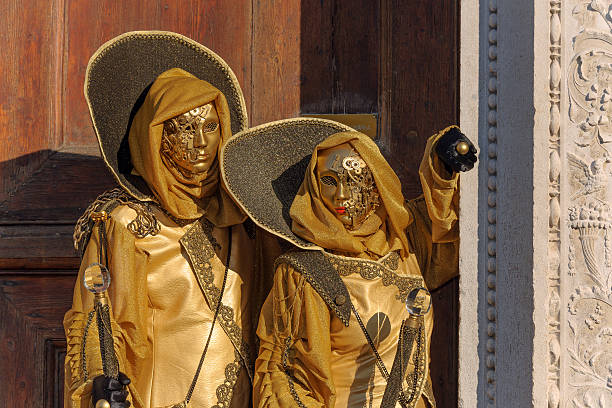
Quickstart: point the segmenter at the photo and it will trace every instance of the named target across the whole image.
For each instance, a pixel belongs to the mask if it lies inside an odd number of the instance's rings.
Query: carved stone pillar
[[[467,407],[612,408],[612,246],[610,205],[612,190],[612,0],[482,0],[476,4],[461,2],[461,126],[467,134],[479,136],[480,160],[477,173],[462,179],[460,315],[460,406]]]
[[[612,0],[518,0],[510,1],[482,0],[477,4],[461,2],[461,126],[468,135],[478,135],[480,160],[477,173],[462,178],[461,218],[460,345],[459,393],[460,407],[491,407],[612,408],[612,217],[610,211],[612,185]]]

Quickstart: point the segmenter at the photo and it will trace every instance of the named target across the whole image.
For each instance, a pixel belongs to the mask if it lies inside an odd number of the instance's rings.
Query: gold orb
[[[464,155],[468,153],[469,149],[469,145],[464,141],[458,143],[456,147],[457,152],[462,155]]]
[[[99,400],[98,400],[95,406],[95,408],[110,408],[111,406],[109,402],[103,399]]]

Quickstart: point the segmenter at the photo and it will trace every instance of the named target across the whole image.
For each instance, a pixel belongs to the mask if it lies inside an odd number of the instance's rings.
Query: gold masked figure
[[[380,407],[397,351],[402,322],[409,317],[405,302],[410,291],[423,287],[434,289],[455,276],[458,270],[458,175],[449,173],[433,150],[436,143],[451,127],[430,138],[420,168],[423,196],[406,202],[402,196],[400,182],[371,139],[359,132],[343,130],[341,125],[310,119],[297,119],[268,125],[239,134],[224,149],[224,174],[230,192],[255,222],[298,247],[277,258],[273,287],[262,309],[257,332],[260,339],[259,355],[255,364],[254,405],[258,407]],[[401,382],[403,402],[397,406],[436,407],[429,373],[429,347],[434,318],[432,309],[420,318],[420,328]],[[267,198],[275,195],[266,191],[255,193],[263,205],[247,196],[254,192],[242,188],[237,181],[241,170],[233,163],[244,162],[245,152],[257,145],[256,140],[273,145],[278,143],[290,163],[276,168],[274,157],[259,159],[269,163],[257,174],[271,174],[271,185],[282,206]],[[298,182],[299,188],[291,202],[284,199],[283,190],[273,187],[292,175],[294,181],[304,157],[304,146],[310,145],[311,157]],[[276,207],[281,216],[270,216]]]
[[[108,244],[108,265],[112,278],[108,294],[111,307],[113,339],[120,370],[130,378],[128,399],[134,408],[181,406],[189,398],[188,407],[250,407],[252,367],[256,353],[254,331],[260,305],[265,294],[258,274],[256,232],[242,224],[246,217],[228,195],[219,176],[218,151],[232,134],[230,108],[223,93],[214,86],[181,69],[175,68],[164,72],[155,79],[133,119],[128,133],[132,169],[129,181],[141,177],[150,191],[152,201],[137,200],[125,177],[117,178],[124,188],[101,196],[80,221],[80,229],[87,230],[89,212],[104,210],[111,216],[106,224],[106,240]],[[89,319],[93,297],[81,284],[83,271],[91,263],[98,262],[101,237],[95,228],[83,247],[82,265],[74,292],[73,305],[64,319],[68,346],[66,360],[66,407],[90,407],[92,379],[102,374],[96,324]],[[209,335],[210,341],[199,377],[194,385],[194,378]],[[215,311],[219,314],[211,329]]]
[[[423,286],[433,289],[457,274],[457,175],[450,177],[431,150],[439,135],[430,138],[420,170],[424,193],[423,197],[404,203],[398,178],[368,137],[355,131],[332,135],[316,147],[303,182],[290,210],[294,233],[324,249],[316,256],[311,252],[284,255],[279,258],[272,291],[262,310],[258,330],[261,344],[256,366],[254,390],[256,407],[304,406],[309,407],[379,407],[396,352],[401,323],[409,316],[404,306],[406,297],[411,290]],[[414,349],[403,384],[406,406],[426,407],[425,402],[435,407],[428,371],[429,345],[433,323],[433,310],[424,317],[424,329],[419,338],[419,355]],[[351,183],[343,182],[350,166],[337,173],[338,161],[357,162],[359,158],[366,165],[360,173],[371,173],[377,195],[367,200],[365,211],[357,212],[358,226],[349,212],[355,194],[351,191]],[[339,276],[348,293],[343,292],[340,282],[330,282],[325,290],[316,286],[326,278],[315,276],[314,269],[322,270],[324,264]],[[388,373],[383,374],[378,357]],[[361,191],[373,191],[366,186]]]

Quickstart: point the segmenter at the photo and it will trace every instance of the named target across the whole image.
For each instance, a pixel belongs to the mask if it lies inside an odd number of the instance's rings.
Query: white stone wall
[[[610,206],[612,187],[612,0],[465,0],[461,2],[461,124],[465,133],[479,140],[480,160],[477,171],[462,178],[461,216],[460,345],[459,400],[462,407],[485,407],[612,408],[612,246]]]

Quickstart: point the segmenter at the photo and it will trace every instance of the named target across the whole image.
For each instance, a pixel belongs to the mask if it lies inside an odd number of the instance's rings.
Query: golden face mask
[[[216,157],[217,151],[221,138],[218,115],[214,105],[209,103],[200,107],[195,108],[185,113],[165,121],[164,124],[160,151],[163,162],[167,166],[177,169],[185,178],[189,179],[209,170]]]
[[[346,143],[319,153],[317,165],[319,184],[322,200],[332,213],[349,229],[357,229],[367,217],[373,213],[379,205],[379,195],[371,171],[361,157],[352,148],[349,144]]]

